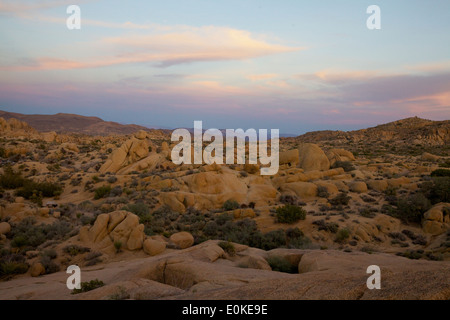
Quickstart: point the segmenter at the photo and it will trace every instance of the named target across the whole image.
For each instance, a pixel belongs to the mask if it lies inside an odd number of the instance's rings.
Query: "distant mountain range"
[[[446,145],[450,144],[450,120],[438,121],[427,120],[416,117],[412,117],[396,121],[366,129],[351,131],[332,131],[330,130],[309,132],[300,136],[280,133],[280,137],[289,138],[301,143],[307,142],[316,143],[332,142],[332,143],[344,146],[356,142],[371,142],[375,145],[382,143],[402,143],[407,147],[416,144],[437,145]],[[137,131],[155,129],[133,124],[122,124],[115,122],[105,121],[97,117],[90,117],[73,114],[60,113],[53,115],[30,115],[8,112],[0,110],[0,117],[6,119],[14,118],[24,122],[40,132],[45,132],[54,131],[58,133],[75,133],[104,136],[109,135],[124,135],[131,134]],[[158,129],[167,133],[171,133],[172,129]],[[194,128],[185,128],[192,133]],[[225,130],[221,129],[222,132],[225,136]]]
[[[114,122],[105,121],[97,117],[89,117],[72,114],[59,113],[54,115],[38,115],[40,114],[30,115],[1,111],[0,109],[0,117],[7,119],[14,118],[27,123],[32,127],[41,132],[45,132],[54,131],[58,133],[76,133],[92,135],[99,135],[103,136],[113,134],[130,134],[140,130],[147,130],[150,128],[132,124],[126,125]]]
[[[102,136],[114,134],[131,134],[137,131],[141,130],[158,129],[169,133],[173,129],[149,127],[139,125],[131,124],[126,125],[115,122],[105,121],[97,117],[90,117],[73,114],[60,113],[52,115],[45,115],[35,114],[31,115],[18,113],[8,112],[0,110],[0,117],[1,117],[7,120],[13,118],[25,122],[35,129],[41,132],[45,132],[54,131],[58,133],[77,133],[91,135],[98,135]],[[297,135],[291,134],[286,134],[280,133],[280,137],[294,137]],[[193,133],[193,128],[185,128],[188,130]],[[220,130],[225,134],[225,129]]]

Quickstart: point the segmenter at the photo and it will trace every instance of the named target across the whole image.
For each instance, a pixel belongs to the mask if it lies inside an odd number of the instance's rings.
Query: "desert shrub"
[[[113,183],[117,182],[118,178],[117,180],[117,177],[113,176],[109,176],[111,177],[108,177],[107,181],[109,184],[113,184]]]
[[[339,167],[343,168],[345,172],[349,172],[355,170],[355,168],[352,164],[351,162],[347,161],[337,161],[333,164],[332,168],[339,168]]]
[[[103,261],[99,258],[103,255],[101,252],[94,252],[96,251],[88,253],[85,257],[85,262],[86,260],[85,266],[92,266],[97,264],[98,263],[102,262]]]
[[[288,204],[287,204],[282,207],[277,208],[276,211],[276,216],[277,222],[291,224],[296,222],[300,220],[305,220],[306,218],[306,212],[303,208],[296,206]]]
[[[369,208],[360,208],[359,210],[359,214],[363,217],[369,218],[373,218],[377,215]]]
[[[125,300],[130,298],[130,294],[128,293],[124,287],[120,286],[118,288],[117,286],[117,291],[113,294],[108,297],[110,301],[111,300]]]
[[[276,231],[271,231],[267,233],[262,236],[260,245],[258,247],[264,250],[270,250],[286,246],[286,235],[284,231],[282,230],[274,230]]]
[[[313,224],[318,226],[319,227],[318,229],[319,231],[324,230],[328,232],[335,233],[337,233],[339,228],[338,224],[331,222],[332,223],[327,223],[326,221],[322,219],[323,220],[317,220],[312,223]]]
[[[8,236],[12,239],[11,246],[19,248],[26,247],[36,248],[47,240],[60,240],[70,235],[72,227],[67,221],[58,221],[48,225],[43,224],[39,225],[35,225],[35,217],[27,217],[19,223],[14,225]]]
[[[298,228],[290,228],[285,231],[286,239],[286,246],[289,248],[296,248],[301,249],[309,247],[311,244],[311,240],[307,237],[305,237],[304,233]]]
[[[281,257],[277,256],[272,256],[274,257],[270,257],[266,260],[272,269],[272,271],[276,271],[281,272],[294,274],[299,272],[297,267],[292,265],[289,261]]]
[[[104,286],[104,282],[100,280],[96,279],[88,282],[81,282],[80,286],[82,287],[79,289],[73,289],[72,294],[77,294],[90,291],[98,288]]]
[[[27,264],[24,256],[19,254],[10,254],[9,252],[5,252],[5,254],[1,254],[0,259],[0,278],[5,278],[9,277],[13,275],[22,274],[27,272],[30,266]]]
[[[51,260],[55,259],[57,256],[57,252],[53,249],[47,249],[42,252],[41,251],[41,256],[44,257],[44,256],[49,258]]]
[[[431,177],[450,177],[450,170],[446,169],[437,169],[430,173]]]
[[[124,210],[131,212],[139,217],[143,217],[149,214],[150,213],[150,209],[148,205],[142,202],[135,202],[137,203],[126,205],[128,206],[123,207],[123,211]]]
[[[298,201],[298,198],[296,196],[288,194],[283,194],[285,195],[281,195],[280,200],[281,203],[285,204],[296,205]]]
[[[318,186],[317,191],[317,195],[318,197],[327,198],[329,197],[329,193],[327,188],[323,186]]]
[[[65,247],[64,246],[63,251],[71,256],[75,256],[83,253],[90,252],[90,248],[84,247],[77,245],[69,245]]]
[[[397,194],[397,192],[398,188],[390,186],[384,191],[384,194],[387,196],[396,196]]]
[[[450,202],[450,177],[446,176],[444,177],[433,177],[431,180],[421,184],[420,187],[422,193],[430,200],[433,205],[440,202]]]
[[[219,229],[219,228],[218,224],[214,221],[208,221],[205,225],[204,229],[203,227],[203,232],[206,236],[211,237],[212,237],[218,233]]]
[[[233,244],[234,243],[223,241],[222,241],[217,244],[223,249],[223,250],[231,256],[234,256],[236,252],[235,248]]]
[[[0,187],[6,189],[15,189],[19,188],[23,186],[26,180],[27,179],[23,178],[20,172],[16,172],[10,167],[6,167],[4,168],[4,172],[5,173],[0,176]]]
[[[116,253],[117,253],[121,252],[122,244],[122,242],[120,241],[115,241],[114,243],[114,247],[116,251]]]
[[[120,197],[122,195],[123,191],[121,187],[119,186],[117,186],[113,188],[112,189],[110,193],[110,196],[115,197]]]
[[[336,235],[335,242],[342,243],[344,243],[350,236],[350,231],[348,229],[344,228],[339,230]]]
[[[397,255],[405,257],[410,259],[417,260],[423,257],[423,250],[409,250],[402,253],[397,253]]]
[[[48,274],[54,273],[60,271],[60,266],[53,261],[52,260],[49,256],[42,256],[40,260],[40,262],[43,266],[45,269],[45,273]]]
[[[409,196],[405,198],[400,199],[397,204],[397,209],[394,216],[400,219],[405,222],[420,222],[423,216],[423,213],[428,210],[431,206],[430,202],[422,193],[418,193]]]
[[[109,186],[103,186],[96,189],[95,190],[94,199],[97,200],[103,198],[107,196],[111,193],[111,187]]]
[[[23,197],[26,199],[36,199],[36,197],[52,197],[59,196],[62,191],[62,187],[58,184],[50,182],[35,182],[30,180],[26,180],[21,188],[16,191],[16,195]]]
[[[239,208],[240,206],[238,202],[234,200],[227,200],[223,205],[223,209],[227,211],[229,211],[234,210]]]
[[[332,199],[329,200],[329,202],[330,204],[335,206],[342,205],[348,205],[349,201],[352,198],[345,193],[339,193],[337,196]]]
[[[101,252],[95,251],[93,252],[88,253],[85,257],[85,261],[87,261],[95,259],[101,257],[103,254]]]
[[[393,239],[396,239],[400,241],[406,241],[406,238],[404,234],[397,232],[391,232],[387,235]]]

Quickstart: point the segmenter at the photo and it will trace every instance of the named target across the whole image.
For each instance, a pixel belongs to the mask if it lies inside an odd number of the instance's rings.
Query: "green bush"
[[[128,206],[123,207],[123,211],[124,210],[131,212],[139,217],[141,221],[139,222],[142,223],[147,222],[151,222],[151,220],[150,209],[148,205],[142,202],[137,202],[137,203],[126,205]]]
[[[111,193],[111,186],[104,186],[97,188],[95,191],[94,199],[97,200],[103,198],[107,196]]]
[[[122,242],[120,241],[116,241],[115,240],[114,245],[116,252],[117,253],[121,252],[122,244]]]
[[[349,201],[352,198],[345,193],[340,193],[334,198],[329,200],[330,204],[333,205],[337,206],[338,205],[348,205]]]
[[[223,241],[218,243],[218,245],[227,253],[231,256],[234,256],[236,252],[234,245],[230,242]]]
[[[77,245],[69,245],[63,248],[63,251],[71,256],[74,256],[88,252],[90,252],[90,248],[84,247]]]
[[[27,179],[23,178],[19,172],[15,172],[11,167],[6,167],[4,168],[4,172],[5,173],[0,176],[0,187],[6,189],[15,189],[19,188],[23,186],[26,180]]]
[[[446,169],[436,169],[438,170],[434,170],[431,174],[431,177],[450,177],[450,170]]]
[[[58,196],[62,193],[62,188],[60,185],[49,182],[35,182],[30,180],[26,180],[21,188],[16,191],[16,195],[23,197],[26,199],[30,199],[38,197],[53,197]]]
[[[238,202],[234,200],[227,200],[223,205],[223,209],[227,211],[235,210],[236,209],[240,208],[240,206]]]
[[[400,199],[397,204],[397,209],[394,216],[405,222],[421,222],[423,215],[431,206],[430,201],[421,193],[411,195],[405,198]]]
[[[68,237],[73,227],[67,221],[58,221],[47,225],[43,224],[39,225],[35,225],[35,217],[27,217],[17,224],[14,224],[11,231],[8,236],[12,239],[11,246],[19,248],[26,247],[36,248],[47,240],[61,240]]]
[[[302,249],[310,247],[311,243],[311,240],[307,237],[305,237],[304,233],[298,228],[293,228],[295,229],[290,228],[285,231],[286,237],[286,243],[288,248],[293,248]]]
[[[344,228],[339,230],[336,235],[335,242],[342,243],[344,243],[350,236],[350,231],[348,229]]]
[[[40,260],[40,263],[44,266],[46,275],[47,274],[55,273],[59,271],[60,271],[60,269],[59,265],[54,262],[49,256],[42,256]]]
[[[297,266],[293,266],[289,261],[281,257],[278,256],[268,257],[267,261],[272,269],[272,271],[276,271],[280,272],[289,273],[293,274],[298,273],[298,268]]]
[[[337,232],[339,228],[338,224],[332,222],[328,223],[324,221],[326,220],[321,219],[323,220],[317,220],[312,223],[313,225],[317,225],[319,227],[318,229],[319,231],[324,230],[328,232],[334,233],[338,233]]]
[[[274,230],[276,231],[271,231],[265,234],[261,237],[261,241],[258,247],[264,250],[270,250],[286,246],[286,235],[284,231],[282,230]]]
[[[73,289],[72,294],[77,294],[90,291],[101,287],[104,286],[104,282],[100,280],[96,279],[88,282],[81,282],[80,286],[82,287],[79,289]]]
[[[433,177],[432,180],[421,184],[420,188],[422,193],[430,200],[432,204],[443,202],[450,202],[450,177],[444,176],[446,177]]]
[[[318,197],[327,198],[329,197],[329,193],[327,188],[323,186],[318,186],[317,191],[317,195]]]
[[[25,261],[25,256],[18,254],[9,254],[9,251],[6,250],[6,252],[0,254],[0,278],[7,278],[13,275],[22,274],[28,272],[29,266]]]
[[[276,210],[276,214],[277,222],[291,224],[296,222],[300,220],[305,220],[306,218],[306,212],[303,208],[296,206],[288,204],[287,204],[282,207],[277,208]]]

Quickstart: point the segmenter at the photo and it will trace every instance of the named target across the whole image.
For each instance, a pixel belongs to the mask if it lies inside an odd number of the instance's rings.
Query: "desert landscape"
[[[450,121],[433,121],[414,117],[355,131],[316,131],[294,137],[280,138],[280,168],[275,176],[261,176],[259,164],[227,165],[175,165],[171,160],[171,130],[148,129],[140,126],[126,125],[70,114],[59,114],[52,116],[24,115],[2,111],[0,121],[0,299],[152,299],[414,299],[450,300]],[[67,269],[71,264],[81,267],[82,289],[73,292],[66,287]],[[368,290],[366,268],[377,264],[381,270],[381,290]]]

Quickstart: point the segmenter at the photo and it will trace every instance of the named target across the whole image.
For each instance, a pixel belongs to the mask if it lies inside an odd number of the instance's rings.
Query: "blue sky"
[[[450,119],[450,1],[442,0],[424,1],[350,1],[344,0],[322,1],[173,1],[0,1],[0,110],[25,113],[54,113],[63,112],[98,116],[106,120],[164,127],[192,127],[194,120],[203,120],[205,127],[232,128],[276,128],[285,133],[301,133],[314,130],[331,129],[349,130],[367,127],[412,116],[441,120]],[[81,7],[81,30],[68,30],[66,26],[66,7],[75,3]],[[381,8],[381,30],[368,30],[366,26],[366,8],[373,3]]]

